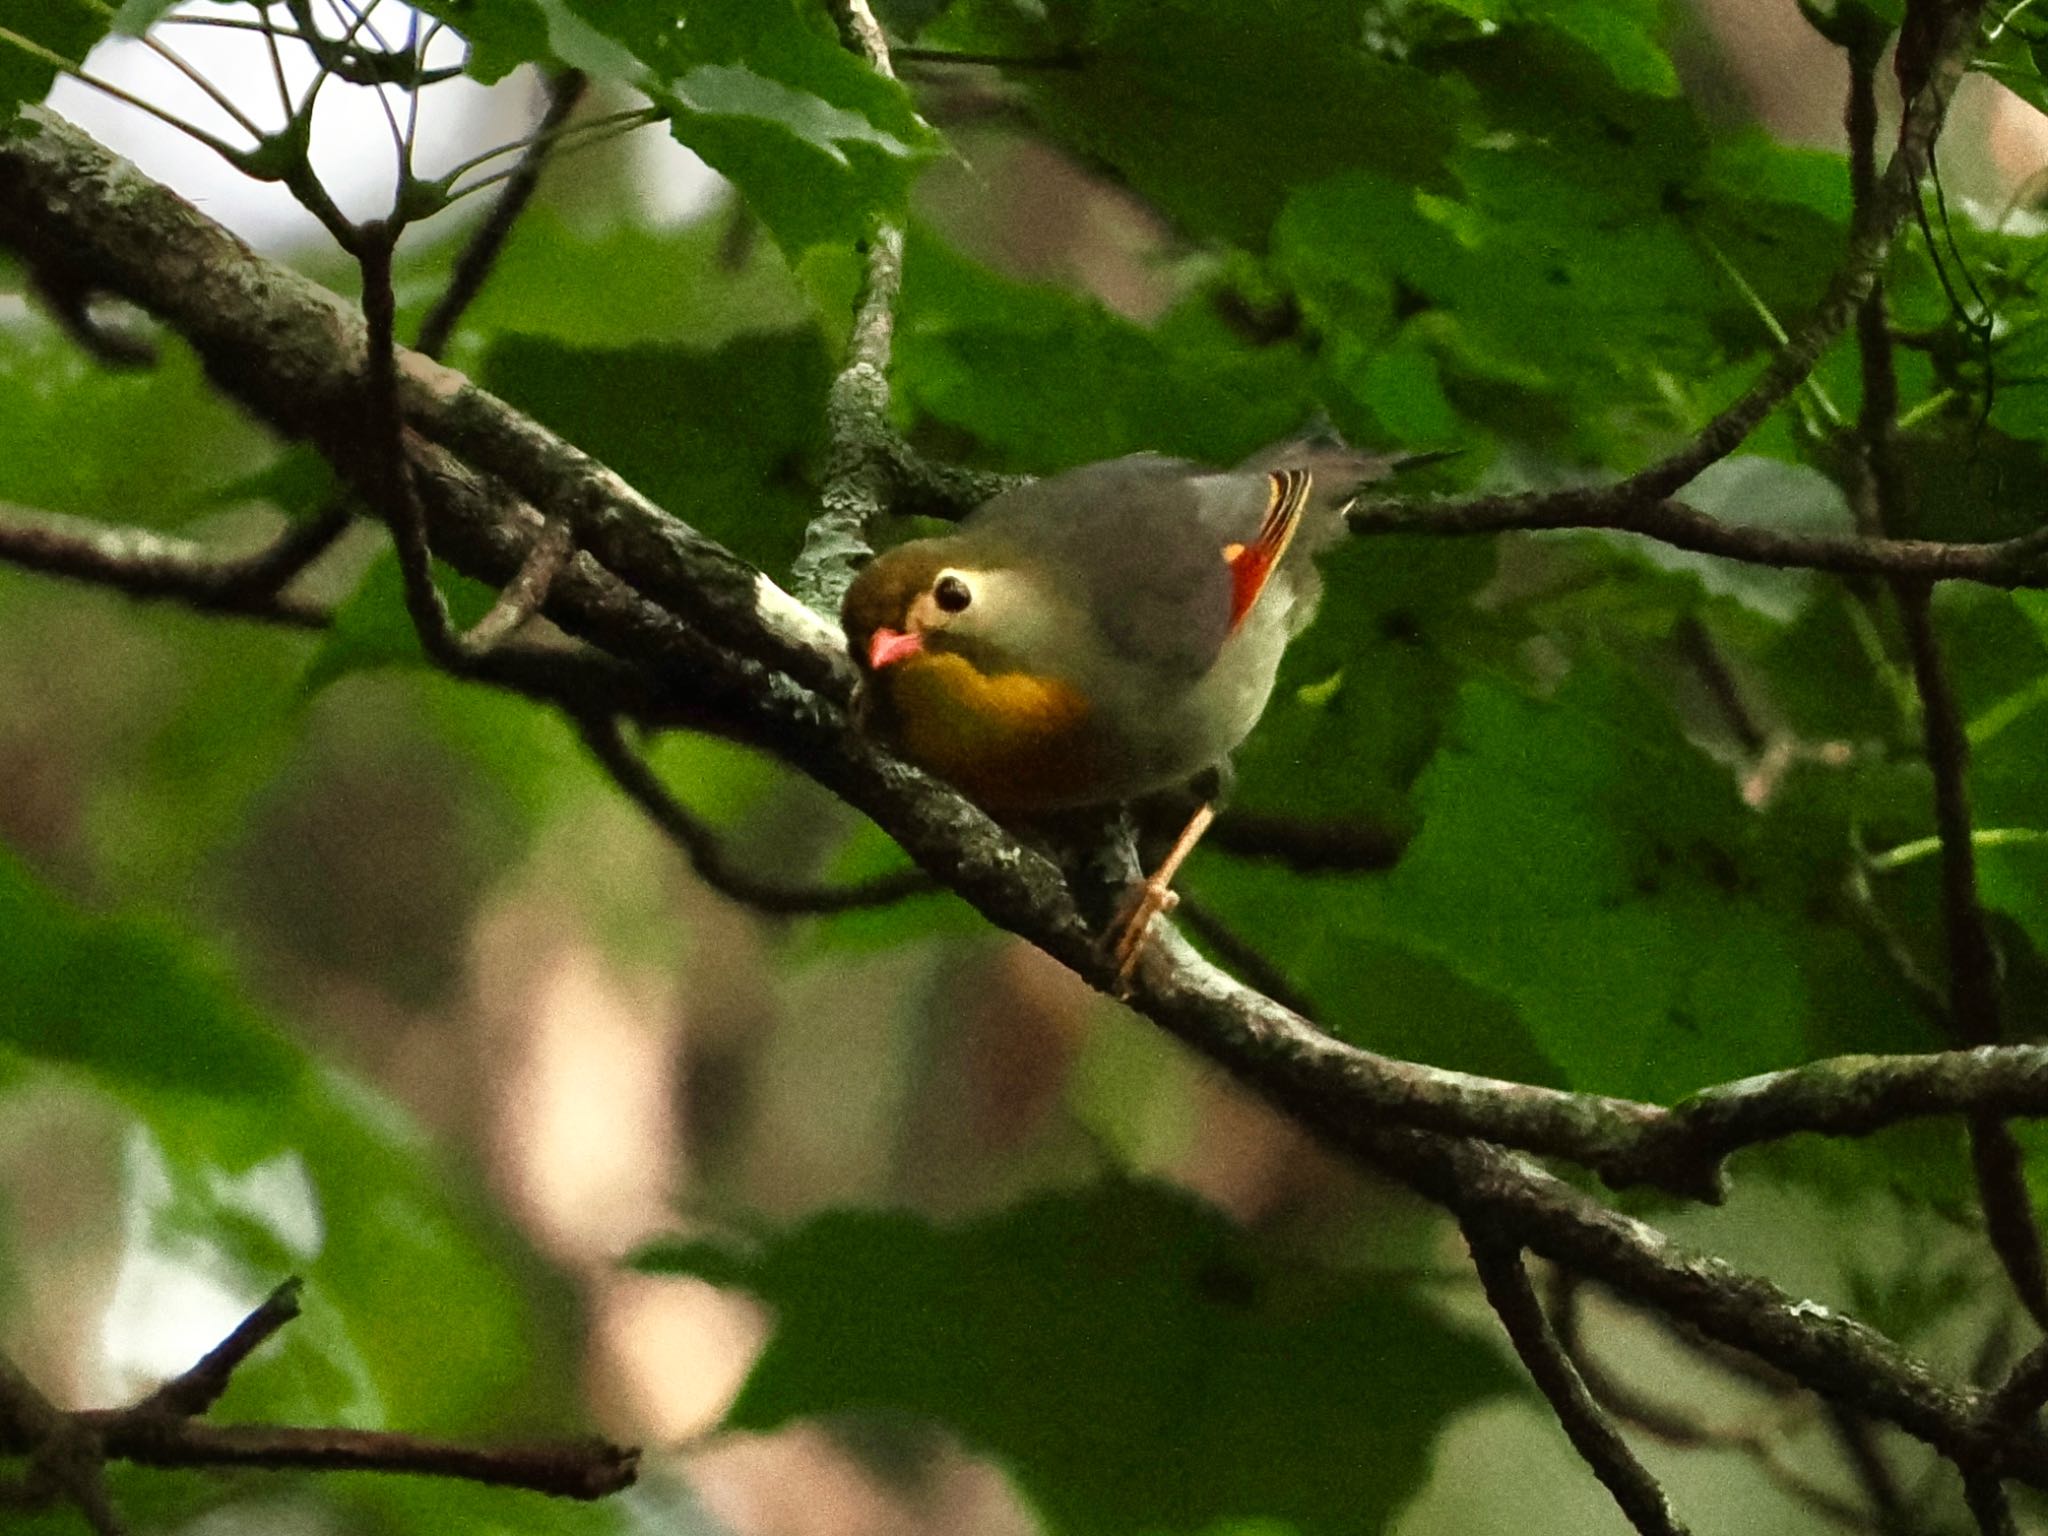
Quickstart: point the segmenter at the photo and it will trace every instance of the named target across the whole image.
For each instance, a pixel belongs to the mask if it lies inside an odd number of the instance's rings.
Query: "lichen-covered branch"
[[[819,512],[809,525],[792,573],[796,597],[822,613],[833,613],[860,566],[871,556],[870,527],[885,508],[890,486],[894,434],[890,424],[888,371],[903,271],[904,239],[901,227],[888,223],[875,229],[867,241],[862,282],[844,362],[827,398],[827,418],[830,452]],[[846,46],[883,77],[894,79],[889,43],[867,0],[830,0]]]

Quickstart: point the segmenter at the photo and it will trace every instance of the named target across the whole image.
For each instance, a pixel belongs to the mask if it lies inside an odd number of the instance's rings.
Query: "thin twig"
[[[113,587],[137,598],[171,597],[201,611],[243,615],[302,628],[324,628],[329,614],[323,606],[281,593],[273,586],[246,580],[251,565],[242,561],[224,560],[198,544],[147,531],[43,512],[0,508],[0,560],[28,569]]]
[[[1836,1440],[1869,1505],[1873,1523],[1884,1536],[1913,1536],[1916,1527],[1882,1448],[1875,1425],[1842,1405],[1831,1402],[1827,1406],[1828,1419]]]
[[[1841,575],[1900,576],[1930,581],[1967,580],[2005,589],[2048,585],[2048,528],[2000,542],[1981,543],[1789,533],[1753,525],[1724,522],[1674,500],[1638,501],[1615,498],[1610,490],[1577,488],[1563,491],[1490,496],[1451,502],[1361,502],[1346,519],[1354,534],[1413,533],[1464,535],[1511,531],[1606,530],[1636,535],[1680,549],[1773,568],[1814,570]]]
[[[1493,1237],[1468,1222],[1463,1231],[1485,1293],[1531,1377],[1550,1404],[1569,1440],[1611,1495],[1633,1527],[1644,1536],[1685,1536],[1686,1527],[1675,1515],[1661,1487],[1634,1454],[1590,1392],[1560,1344],[1531,1283],[1519,1245]]]
[[[547,77],[547,103],[540,121],[515,170],[455,260],[448,283],[421,323],[414,348],[429,357],[440,358],[459,320],[482,289],[513,228],[535,193],[556,137],[582,98],[588,81],[580,71],[563,70]]]
[[[99,1435],[106,1457],[154,1467],[239,1467],[326,1472],[371,1472],[440,1477],[585,1501],[603,1498],[629,1488],[637,1478],[639,1450],[595,1440],[491,1446],[448,1442],[407,1433],[255,1424],[213,1425],[208,1421],[122,1411],[80,1413],[74,1417]]]
[[[224,1339],[184,1373],[164,1383],[137,1405],[137,1412],[157,1411],[184,1418],[206,1414],[226,1391],[236,1370],[265,1342],[300,1315],[301,1280],[292,1277],[283,1282]]]
[[[109,1458],[158,1467],[223,1467],[380,1472],[435,1476],[586,1500],[607,1496],[631,1485],[637,1476],[638,1450],[595,1441],[493,1446],[455,1444],[397,1432],[255,1424],[213,1425],[200,1418],[254,1349],[298,1314],[296,1282],[287,1282],[193,1368],[132,1407],[67,1413],[57,1409],[9,1362],[0,1357],[0,1455],[26,1455],[85,1511],[100,1536],[119,1536],[120,1526],[106,1500],[99,1469]]]
[[[367,331],[362,404],[365,441],[369,444],[377,505],[389,525],[402,576],[405,604],[427,656],[448,670],[460,672],[468,658],[432,572],[432,557],[423,513],[412,483],[404,446],[404,424],[397,397],[394,349],[395,301],[392,278],[392,256],[399,230],[389,223],[375,222],[359,228],[356,253],[362,274],[364,319]]]
[[[591,753],[625,793],[683,851],[697,875],[717,891],[746,906],[776,916],[821,915],[886,906],[935,890],[929,876],[920,870],[906,869],[845,887],[796,887],[761,878],[729,854],[716,833],[678,802],[643,759],[631,749],[613,718],[585,715],[576,722]]]
[[[540,612],[555,579],[574,552],[573,541],[565,524],[548,520],[536,534],[527,557],[517,574],[502,590],[490,609],[459,640],[467,659],[489,651]]]
[[[1606,1369],[1591,1353],[1581,1336],[1579,1317],[1583,1287],[1577,1275],[1561,1267],[1554,1270],[1548,1313],[1560,1346],[1599,1405],[1617,1419],[1674,1448],[1731,1451],[1749,1458],[1775,1487],[1812,1514],[1855,1536],[1867,1536],[1874,1523],[1854,1504],[1812,1481],[1787,1457],[1784,1432],[1768,1424],[1710,1425],[1639,1392]],[[1713,1364],[1769,1391],[1786,1392],[1786,1377],[1765,1383],[1756,1382],[1748,1369],[1757,1363],[1674,1326],[1683,1342]],[[1773,1414],[1773,1423],[1782,1423],[1785,1414]]]

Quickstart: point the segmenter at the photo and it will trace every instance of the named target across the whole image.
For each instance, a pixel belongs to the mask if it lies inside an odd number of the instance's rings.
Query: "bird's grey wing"
[[[1200,676],[1209,670],[1231,630],[1232,580],[1225,549],[1253,538],[1271,503],[1271,483],[1266,473],[1218,472],[1182,460],[1143,454],[1080,468],[1036,483],[1027,498],[998,497],[973,516],[974,530],[1008,545],[1019,560],[1043,560],[1058,580],[1074,579],[1102,636],[1121,655],[1173,677]]]

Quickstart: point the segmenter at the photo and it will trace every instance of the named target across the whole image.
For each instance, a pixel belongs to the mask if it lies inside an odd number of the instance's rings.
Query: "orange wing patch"
[[[1313,476],[1305,469],[1271,471],[1269,509],[1250,544],[1228,544],[1221,552],[1232,573],[1232,596],[1229,629],[1233,634],[1247,617],[1294,537],[1308,502]]]

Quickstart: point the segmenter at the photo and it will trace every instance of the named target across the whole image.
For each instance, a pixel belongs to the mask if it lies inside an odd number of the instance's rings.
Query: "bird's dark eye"
[[[933,598],[939,608],[948,613],[958,613],[966,609],[972,601],[972,591],[966,581],[957,575],[947,574],[940,577],[933,588]]]

